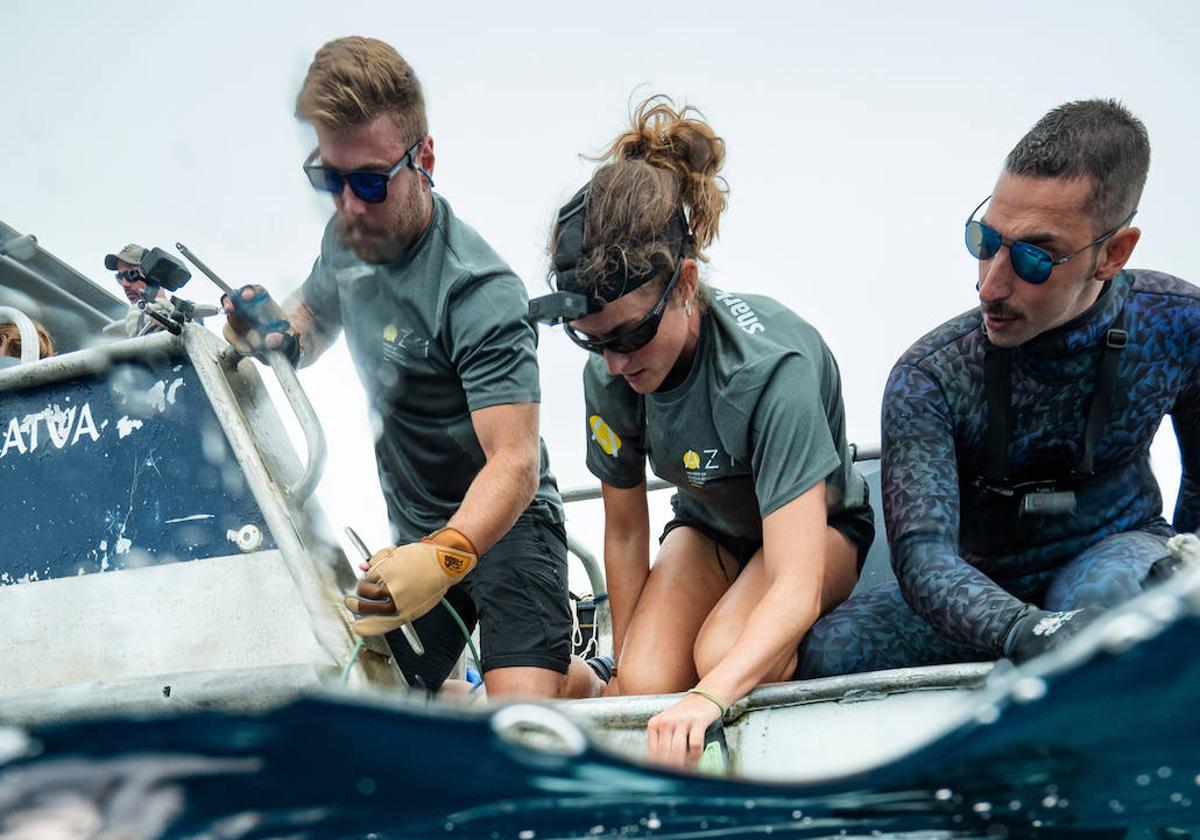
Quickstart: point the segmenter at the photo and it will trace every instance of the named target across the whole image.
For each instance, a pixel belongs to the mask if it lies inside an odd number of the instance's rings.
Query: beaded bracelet
[[[715,695],[707,691],[697,687],[689,690],[686,693],[700,696],[708,700],[717,706],[720,711],[722,718],[727,713],[728,707]]]

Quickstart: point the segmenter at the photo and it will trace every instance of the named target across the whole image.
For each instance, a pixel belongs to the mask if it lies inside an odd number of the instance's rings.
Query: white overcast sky
[[[436,189],[491,242],[537,295],[544,287],[546,234],[554,211],[588,176],[593,166],[578,155],[600,149],[626,124],[629,101],[659,91],[700,107],[728,144],[730,203],[707,276],[719,288],[773,295],[819,327],[840,362],[851,440],[876,442],[882,385],[894,360],[921,334],[975,303],[975,265],[961,244],[965,215],[989,192],[1006,152],[1046,109],[1069,99],[1118,96],[1147,124],[1153,145],[1151,173],[1137,221],[1145,233],[1131,264],[1200,279],[1194,227],[1200,182],[1195,87],[1200,75],[1200,5],[1188,2],[932,2],[650,3],[156,2],[93,3],[4,0],[1,25],[0,218],[97,281],[116,288],[101,258],[130,240],[148,246],[185,242],[231,283],[261,282],[281,297],[299,285],[311,265],[331,202],[310,190],[299,166],[314,144],[313,133],[291,116],[295,94],[316,48],[331,38],[357,33],[387,40],[413,64],[424,84],[437,156]],[[341,345],[303,376],[324,421],[332,452],[321,493],[333,522],[354,525],[376,545],[387,536],[361,391]],[[561,487],[592,482],[583,464],[584,426],[579,374],[585,356],[556,332],[542,334],[543,431]],[[1171,501],[1179,478],[1173,441],[1156,445],[1156,467]],[[596,548],[601,530],[594,508],[572,511],[572,525]],[[216,291],[200,276],[184,292],[197,300],[216,300]]]

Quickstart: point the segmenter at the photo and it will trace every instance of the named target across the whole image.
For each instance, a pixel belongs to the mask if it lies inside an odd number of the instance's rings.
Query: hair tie
[[[708,700],[717,706],[720,711],[722,717],[724,717],[729,708],[717,697],[713,694],[697,687],[689,690],[686,693],[700,696]]]

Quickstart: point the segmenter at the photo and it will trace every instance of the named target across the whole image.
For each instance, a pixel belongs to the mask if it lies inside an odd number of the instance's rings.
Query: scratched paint
[[[0,486],[22,490],[0,495],[0,519],[12,544],[0,559],[0,585],[11,585],[231,554],[234,550],[225,533],[253,523],[264,535],[263,549],[275,544],[191,364],[178,359],[119,364],[104,373],[57,384],[5,393],[0,404]]]

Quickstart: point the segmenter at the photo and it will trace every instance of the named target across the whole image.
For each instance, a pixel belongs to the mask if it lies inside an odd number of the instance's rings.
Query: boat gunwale
[[[894,695],[922,691],[983,689],[996,664],[992,662],[974,662],[885,670],[773,684],[757,687],[750,694],[731,705],[724,718],[726,724],[732,724],[751,712],[828,702],[851,703],[882,699]],[[629,729],[644,728],[650,718],[682,699],[683,693],[661,695],[643,695],[555,701],[552,705],[573,718],[584,718],[597,725],[612,729]]]

